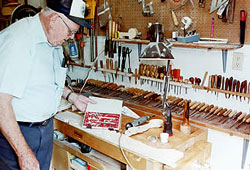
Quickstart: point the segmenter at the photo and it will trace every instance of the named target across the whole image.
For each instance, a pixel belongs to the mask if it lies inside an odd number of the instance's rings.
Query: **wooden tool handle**
[[[100,60],[100,67],[103,68],[103,60]]]
[[[216,83],[217,89],[219,89],[221,88],[221,82],[222,76],[220,75],[218,76],[217,77],[217,85]]]
[[[208,74],[208,72],[205,72],[201,86],[204,86],[205,81]]]
[[[237,119],[239,121],[243,120],[246,115],[246,113],[242,113]]]
[[[214,106],[215,105],[210,105],[209,107],[205,109],[205,112],[209,112]]]
[[[214,75],[214,86],[212,87],[217,88],[217,84],[218,76],[216,75]]]
[[[240,92],[240,81],[238,79],[236,86],[236,92]]]
[[[137,84],[137,68],[135,68],[135,75],[134,73],[135,80],[135,84]]]
[[[212,113],[219,108],[218,107],[217,105],[216,107],[212,108],[209,113],[211,114]]]
[[[106,68],[109,69],[109,59],[106,59]]]
[[[232,109],[229,110],[222,115],[224,116],[228,116],[232,111]]]
[[[110,59],[110,70],[113,70],[113,61],[114,60]]]
[[[215,113],[213,114],[216,114],[223,110],[223,108],[221,107],[213,112]]]
[[[226,111],[227,113],[227,109],[226,108],[217,113],[218,117],[219,116],[225,113]]]
[[[118,68],[118,61],[115,61],[115,70],[119,69]]]
[[[233,77],[230,77],[229,81],[228,85],[229,83],[228,88],[228,90],[231,91],[232,89],[233,81]]]
[[[179,26],[177,25],[179,24],[176,16],[173,10],[172,9],[171,14],[172,18],[175,26]]]
[[[210,87],[212,88],[216,87],[214,86],[215,82],[215,75],[212,75],[211,78],[211,82]]]
[[[225,81],[224,83],[225,79],[225,77],[222,77],[222,88],[220,89],[224,90],[225,88],[225,84],[224,86]]]
[[[208,88],[211,88],[211,80],[212,76],[210,74],[208,84]]]
[[[237,84],[237,80],[235,79],[233,82],[233,87],[232,91],[235,92]]]

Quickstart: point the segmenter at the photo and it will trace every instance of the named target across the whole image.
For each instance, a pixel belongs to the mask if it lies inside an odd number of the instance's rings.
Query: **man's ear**
[[[52,24],[54,24],[57,20],[59,16],[58,14],[54,13],[52,13],[49,17],[51,18],[49,19]]]

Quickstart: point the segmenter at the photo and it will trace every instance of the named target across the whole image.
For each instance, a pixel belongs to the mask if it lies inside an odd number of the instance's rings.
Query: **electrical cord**
[[[124,152],[124,151],[121,145],[121,139],[123,134],[125,133],[126,129],[124,129],[121,134],[118,141],[118,144],[124,158],[128,164],[131,169],[134,170],[136,169],[132,166]]]

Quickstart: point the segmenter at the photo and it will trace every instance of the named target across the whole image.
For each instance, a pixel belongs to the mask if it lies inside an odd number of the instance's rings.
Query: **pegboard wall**
[[[245,40],[245,44],[250,44],[250,32],[249,34],[250,24],[248,14],[250,10],[250,0],[236,0],[235,7],[234,15],[234,19],[233,23],[225,22],[218,18],[218,15],[216,14],[217,10],[211,14],[209,13],[212,0],[205,0],[205,8],[201,8],[197,5],[199,0],[193,0],[194,4],[194,7],[191,5],[190,0],[182,7],[176,10],[175,11],[179,24],[178,28],[175,26],[172,19],[170,10],[175,8],[181,4],[183,0],[176,2],[173,0],[165,0],[165,2],[161,2],[161,0],[151,0],[153,3],[154,15],[149,17],[143,16],[142,11],[142,3],[138,3],[138,0],[106,0],[111,6],[112,19],[116,22],[121,19],[121,31],[127,32],[129,28],[137,28],[142,34],[142,39],[145,39],[147,34],[147,26],[149,22],[153,23],[158,22],[164,26],[164,34],[166,38],[171,38],[173,31],[178,31],[179,34],[183,34],[183,32],[180,28],[184,25],[181,22],[182,17],[186,16],[190,17],[194,21],[188,31],[194,30],[202,36],[200,37],[208,38],[210,37],[211,29],[212,18],[214,18],[214,38],[223,38],[228,39],[230,43],[239,43],[240,17],[240,10],[246,10],[246,21]],[[103,4],[103,0],[99,0],[99,4]],[[150,2],[149,0],[145,0],[146,4]]]

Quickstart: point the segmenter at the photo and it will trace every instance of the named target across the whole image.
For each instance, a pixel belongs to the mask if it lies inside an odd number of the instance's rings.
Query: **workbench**
[[[169,138],[169,142],[167,144],[163,144],[160,142],[159,135],[162,131],[164,127],[150,129],[146,132],[129,137],[121,134],[124,129],[126,123],[134,119],[124,115],[122,115],[121,126],[121,131],[113,131],[100,129],[89,129],[81,127],[82,115],[68,111],[58,113],[54,118],[54,129],[59,131],[72,138],[91,147],[95,150],[107,156],[127,165],[127,169],[131,169],[122,154],[120,146],[122,146],[124,152],[132,166],[137,170],[154,170],[169,169],[173,170],[176,169],[181,170],[192,169],[195,164],[199,164],[204,165],[210,156],[211,148],[211,144],[207,140],[207,130],[196,127],[192,127],[191,135],[184,134],[179,131],[180,126],[180,122],[173,121],[173,136]],[[54,144],[74,154],[90,163],[95,164],[89,157],[55,140]],[[153,142],[148,138],[157,136],[157,142]],[[99,169],[106,169],[99,164],[93,165]],[[175,155],[180,153],[182,154],[181,158],[175,157]],[[155,116],[156,119],[161,119],[163,118]]]

